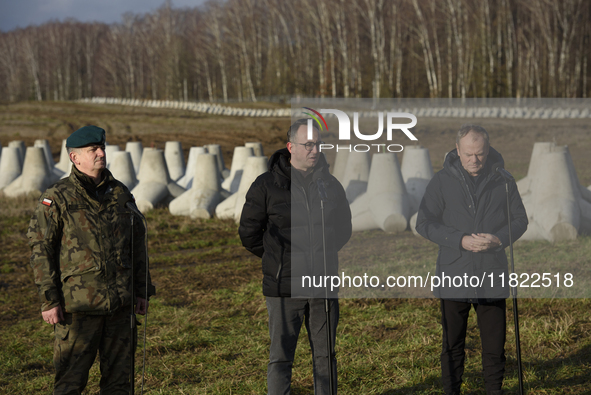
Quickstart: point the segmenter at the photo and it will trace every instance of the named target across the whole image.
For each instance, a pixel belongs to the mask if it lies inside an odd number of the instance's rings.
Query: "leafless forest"
[[[0,101],[43,100],[69,100],[97,96],[150,99],[213,101],[253,101],[297,95],[314,97],[587,97],[590,47],[591,2],[584,0],[229,0],[210,2],[198,8],[174,8],[167,1],[155,12],[147,14],[125,14],[118,24],[82,23],[73,20],[56,22],[0,33]]]

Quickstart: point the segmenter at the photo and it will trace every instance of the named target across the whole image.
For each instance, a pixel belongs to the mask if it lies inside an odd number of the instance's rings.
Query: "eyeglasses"
[[[303,146],[304,146],[307,151],[310,152],[312,151],[315,146],[316,146],[318,150],[320,149],[320,145],[325,144],[323,141],[317,141],[316,143],[312,142],[302,143],[296,143]]]

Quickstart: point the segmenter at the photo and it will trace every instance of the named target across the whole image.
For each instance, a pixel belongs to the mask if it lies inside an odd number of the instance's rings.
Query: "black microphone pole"
[[[325,304],[327,339],[328,356],[329,390],[331,395],[335,395],[333,369],[333,357],[332,352],[333,348],[332,339],[332,329],[330,313],[330,303],[328,295],[328,287],[325,281],[325,284]],[[321,201],[321,218],[322,232],[323,248],[324,270],[324,277],[326,281],[328,273],[327,268],[326,249],[325,226],[325,220],[324,203],[327,199],[326,191],[324,185],[324,181],[321,179],[317,179],[317,185]]]
[[[516,287],[511,287],[511,294],[513,301],[513,310],[516,346],[516,354],[518,366],[519,394],[524,395],[522,366],[520,345],[519,322],[518,314],[517,291]],[[495,170],[503,177],[505,181],[507,204],[508,222],[509,242],[511,269],[511,273],[515,273],[514,265],[513,244],[511,225],[511,216],[509,190],[509,181],[513,180],[512,176],[502,168],[496,168]],[[508,176],[504,173],[509,174]]]
[[[120,195],[119,199],[119,204],[132,212],[131,219],[131,273],[131,323],[130,327],[131,331],[131,346],[132,346],[130,362],[131,367],[130,378],[130,394],[134,395],[135,377],[135,354],[137,343],[135,334],[136,330],[136,323],[135,306],[136,302],[135,281],[134,233],[134,217],[137,216],[142,220],[144,227],[145,268],[145,290],[146,304],[148,299],[148,255],[147,222],[145,218],[135,205],[133,197],[124,195]],[[148,313],[146,305],[144,324],[142,379],[141,393],[143,394],[145,376],[146,354],[146,337]]]
[[[136,214],[132,213],[131,218],[131,305],[130,324],[131,340],[130,363],[130,394],[133,395],[135,394],[135,350],[136,346],[135,342],[135,326],[136,322],[135,309],[135,285],[134,240],[134,218]]]

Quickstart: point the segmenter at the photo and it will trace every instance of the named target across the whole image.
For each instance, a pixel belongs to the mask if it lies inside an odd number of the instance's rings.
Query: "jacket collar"
[[[94,182],[90,177],[80,171],[76,166],[72,164],[72,168],[70,176],[71,181],[78,187],[94,193],[98,190],[102,188],[109,183],[114,179],[111,172],[107,168],[103,169],[102,174],[102,178],[101,182],[97,186]]]
[[[292,168],[290,162],[291,154],[287,148],[283,148],[274,153],[269,160],[268,165],[268,169],[275,177],[275,182],[280,188],[289,189],[292,180],[291,175]],[[319,160],[313,170],[312,179],[315,181],[319,178],[325,178],[327,173],[329,174],[329,165],[324,155],[319,155]]]
[[[504,161],[500,153],[492,147],[489,147],[489,153],[483,171],[487,179],[496,178],[501,176],[492,171],[493,167],[504,167]],[[455,177],[461,180],[463,180],[462,168],[461,161],[457,152],[457,149],[454,149],[448,153],[445,158],[443,167]]]

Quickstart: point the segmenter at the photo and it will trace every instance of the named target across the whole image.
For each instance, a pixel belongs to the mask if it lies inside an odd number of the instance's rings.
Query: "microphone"
[[[126,208],[130,210],[141,218],[143,218],[143,216],[135,204],[135,201],[132,195],[122,194],[118,196],[118,203],[121,207]]]
[[[503,168],[501,163],[496,163],[498,164],[493,165],[493,168],[494,172],[498,174],[507,181],[514,181],[514,177],[512,176],[510,172]]]
[[[318,191],[322,202],[326,202],[328,201],[328,197],[326,191],[324,180],[323,180],[320,178],[318,178],[316,182],[317,184]]]

